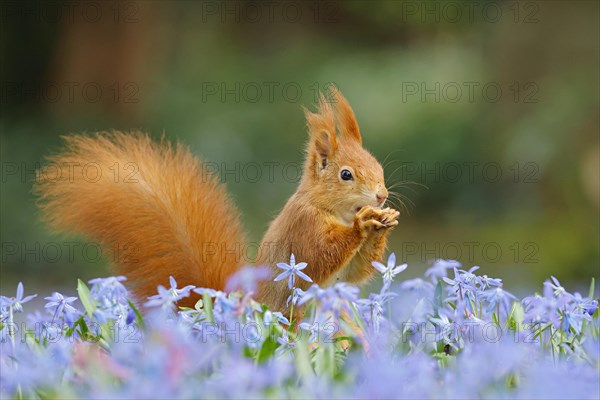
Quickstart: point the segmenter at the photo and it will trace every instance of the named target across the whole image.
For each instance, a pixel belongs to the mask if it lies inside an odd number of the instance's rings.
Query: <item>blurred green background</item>
[[[12,292],[17,280],[37,290],[46,286],[73,287],[77,276],[86,279],[107,274],[106,260],[99,259],[90,248],[49,232],[40,221],[31,191],[35,168],[43,164],[45,156],[61,147],[60,135],[114,129],[139,129],[186,143],[204,159],[239,172],[222,176],[240,207],[251,241],[259,241],[269,222],[294,190],[293,171],[283,171],[286,163],[301,163],[306,135],[301,105],[313,107],[317,91],[334,82],[351,102],[357,116],[366,146],[385,164],[389,184],[407,181],[395,189],[409,200],[389,246],[409,268],[403,277],[420,276],[434,257],[456,258],[466,266],[481,265],[483,273],[501,278],[515,291],[541,289],[541,281],[554,274],[571,289],[585,290],[592,276],[599,277],[599,2],[592,1],[488,2],[356,1],[294,2],[74,2],[2,2],[1,149],[2,164],[1,217],[2,264],[0,290]],[[253,179],[248,162],[263,166],[261,179]],[[273,179],[267,179],[267,163],[275,162]]]

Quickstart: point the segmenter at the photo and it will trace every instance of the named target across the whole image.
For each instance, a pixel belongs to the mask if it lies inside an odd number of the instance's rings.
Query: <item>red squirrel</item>
[[[224,290],[227,281],[244,263],[244,256],[230,252],[206,252],[208,244],[228,249],[244,249],[245,236],[239,220],[239,211],[218,179],[203,172],[202,163],[184,145],[153,141],[144,133],[100,132],[90,136],[78,135],[64,137],[65,149],[48,159],[53,164],[70,172],[58,180],[40,173],[35,188],[44,218],[54,230],[76,233],[100,244],[105,252],[112,255],[113,271],[127,277],[136,299],[143,301],[173,276],[180,286],[189,285]],[[298,187],[265,233],[255,265],[263,265],[271,269],[273,278],[281,271],[274,265],[278,262],[287,262],[293,252],[296,260],[309,263],[303,271],[317,284],[324,286],[340,281],[361,285],[376,272],[370,262],[382,259],[389,231],[398,224],[399,211],[383,207],[388,197],[382,165],[362,146],[361,134],[353,111],[339,90],[332,90],[328,98],[321,94],[317,112],[305,111],[309,136],[303,173]],[[270,279],[261,283],[254,297],[274,310],[286,311],[286,300],[290,293],[286,280],[277,283]],[[181,300],[179,305],[194,306],[197,297]],[[297,286],[305,290],[311,283],[297,279]]]

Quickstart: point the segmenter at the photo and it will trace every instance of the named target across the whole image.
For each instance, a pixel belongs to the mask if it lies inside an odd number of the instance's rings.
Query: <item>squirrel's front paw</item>
[[[380,210],[380,215],[379,213],[380,218],[378,220],[383,224],[385,228],[390,228],[395,226],[399,224],[398,223],[397,218],[398,218],[400,214],[397,210],[388,207]]]
[[[355,224],[359,229],[362,233],[366,235],[370,230],[375,229],[379,229],[383,227],[383,225],[378,219],[379,212],[378,209],[371,206],[365,206],[358,211],[355,216]]]
[[[367,233],[371,230],[380,230],[384,228],[390,228],[398,225],[397,219],[400,214],[398,211],[390,208],[383,209],[370,206],[365,206],[359,210],[355,216],[355,222],[361,231]]]
[[[397,219],[399,215],[399,212],[393,209],[389,208],[382,209],[370,206],[365,206],[359,210],[355,216],[355,222],[361,231],[366,233],[370,230],[379,230],[383,228],[390,228],[397,225],[398,223]]]

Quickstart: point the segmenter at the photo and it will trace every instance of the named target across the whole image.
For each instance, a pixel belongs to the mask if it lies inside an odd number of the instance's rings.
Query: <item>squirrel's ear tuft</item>
[[[336,115],[340,134],[343,139],[354,140],[361,144],[362,141],[357,121],[356,120],[355,115],[349,103],[336,86],[330,85],[329,90],[331,102],[335,105]]]
[[[337,142],[335,130],[335,119],[333,110],[322,94],[319,105],[318,113],[311,112],[304,108],[309,134],[308,157],[317,157],[321,167],[327,166],[328,161],[333,155],[337,148]]]

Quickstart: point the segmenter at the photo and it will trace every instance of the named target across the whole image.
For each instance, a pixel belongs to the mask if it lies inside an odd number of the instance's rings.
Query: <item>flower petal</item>
[[[407,269],[408,265],[406,264],[402,264],[393,269],[393,271],[392,271],[394,275],[399,273]]]
[[[22,282],[19,282],[18,286],[17,287],[16,298],[18,301],[21,300],[24,291]]]
[[[455,285],[456,283],[456,281],[454,280],[452,280],[446,277],[443,277],[442,280],[448,284],[451,285]]]
[[[296,264],[295,269],[297,270],[301,270],[307,267],[308,264],[306,262],[303,262]]]
[[[291,269],[291,266],[286,263],[280,262],[282,263],[277,263],[276,265],[277,267],[282,269],[287,270]]]
[[[375,261],[374,261],[371,263],[373,267],[374,267],[381,273],[385,273],[386,269],[386,268],[382,263]]]
[[[313,282],[313,280],[307,275],[301,271],[296,271],[296,275],[304,280],[309,282]]]
[[[275,282],[277,282],[282,280],[289,276],[291,274],[291,270],[287,270],[279,275],[275,278],[272,280]]]
[[[25,297],[25,298],[21,300],[21,303],[25,303],[38,296],[36,295],[38,294],[33,294],[35,295],[30,295]]]
[[[395,267],[396,259],[395,253],[391,253],[389,256],[387,264],[388,269],[394,268]]]

